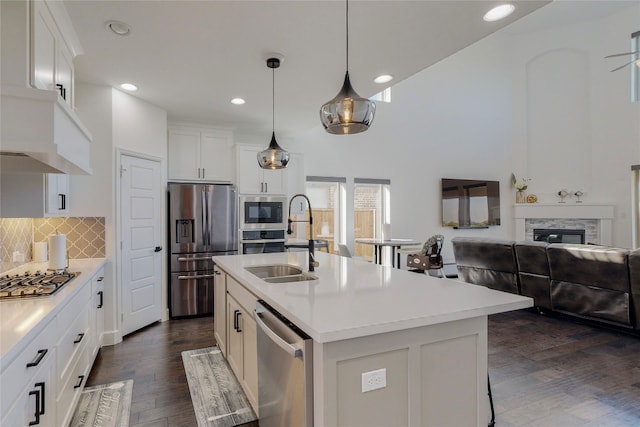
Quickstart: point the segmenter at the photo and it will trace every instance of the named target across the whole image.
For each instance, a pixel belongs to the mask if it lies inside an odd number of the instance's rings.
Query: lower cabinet
[[[0,374],[0,426],[30,426],[56,427],[68,425],[87,378],[90,372],[97,350],[101,346],[104,329],[104,300],[101,293],[104,289],[104,270],[100,269],[92,278],[87,280],[70,299],[59,308],[56,315],[47,321],[35,338],[25,345],[24,349]]]
[[[227,287],[226,310],[227,332],[227,361],[241,384],[254,411],[258,414],[258,386],[257,363],[257,333],[256,324],[253,316],[253,312],[257,298],[231,277],[227,275],[226,280]]]
[[[227,341],[226,300],[226,279],[227,275],[217,267],[214,267],[214,335],[217,345],[226,359],[227,355]]]

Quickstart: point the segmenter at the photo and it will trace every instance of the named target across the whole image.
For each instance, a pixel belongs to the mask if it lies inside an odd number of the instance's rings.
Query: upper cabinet
[[[168,170],[169,180],[178,181],[201,181],[231,183],[235,174],[233,156],[233,137],[231,131],[208,128],[202,128],[182,125],[178,126],[170,125],[168,139]]]
[[[30,79],[33,86],[40,89],[57,91],[60,97],[72,107],[74,98],[73,87],[74,76],[73,55],[69,46],[55,21],[48,4],[42,1],[33,1],[31,17],[32,25],[32,66]]]
[[[74,174],[91,174],[90,157],[91,134],[81,122],[74,109],[74,58],[83,51],[62,1],[23,0],[19,1],[0,1],[0,46],[2,57],[0,73],[3,119],[0,137],[3,154],[12,154],[12,159],[2,158],[2,172],[48,172]]]
[[[274,170],[267,170],[260,168],[257,159],[257,155],[263,148],[251,145],[237,145],[238,173],[237,185],[241,194],[263,194],[286,195],[286,169]]]
[[[70,208],[69,175],[63,174],[15,174],[3,173],[0,183],[0,218],[33,218],[63,216],[71,215]]]

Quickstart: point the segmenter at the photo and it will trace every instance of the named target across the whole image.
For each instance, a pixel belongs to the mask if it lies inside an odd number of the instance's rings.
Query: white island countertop
[[[264,300],[313,338],[316,342],[324,343],[431,325],[531,307],[533,303],[532,299],[454,280],[439,278],[316,251],[316,258],[320,264],[312,274],[317,280],[287,283],[268,283],[244,269],[249,266],[280,264],[298,265],[307,271],[307,252],[296,252],[212,257],[216,264],[257,296]]]
[[[2,372],[24,348],[30,340],[34,338],[55,316],[61,306],[80,290],[106,262],[105,258],[94,258],[92,259],[78,259],[69,261],[69,270],[81,273],[65,285],[53,295],[47,296],[18,299],[0,300],[0,372]],[[9,275],[21,274],[26,272],[47,271],[48,263],[29,263],[15,269],[2,273],[2,275],[11,274]]]

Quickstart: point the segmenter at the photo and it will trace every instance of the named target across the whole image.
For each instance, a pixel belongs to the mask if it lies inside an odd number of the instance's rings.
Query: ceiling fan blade
[[[610,71],[610,72],[614,72],[623,68],[637,61],[635,59],[631,61]]]
[[[633,52],[629,52],[614,54],[606,56],[605,57],[605,58],[609,58],[623,56],[635,54],[640,53],[640,51],[631,51]]]

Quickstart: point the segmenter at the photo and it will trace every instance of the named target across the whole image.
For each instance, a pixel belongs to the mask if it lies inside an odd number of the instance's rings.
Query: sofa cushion
[[[630,289],[628,266],[628,250],[624,249],[593,245],[559,244],[549,244],[547,251],[550,269],[550,276],[552,280],[576,283],[629,293]]]
[[[633,323],[636,329],[640,329],[640,248],[629,252],[628,260],[632,301],[632,305]]]
[[[554,311],[555,310],[588,318],[613,322],[626,326],[632,326],[630,314],[629,297],[628,293],[612,290],[594,286],[586,286],[581,284],[552,280],[551,285],[551,298]]]
[[[524,241],[520,241],[514,245],[521,291],[522,295],[534,298],[534,306],[550,310],[552,310],[550,290],[549,265],[547,257],[546,248],[550,244],[546,242]]]
[[[498,290],[519,294],[517,271],[513,246],[515,242],[510,240],[467,237],[457,237],[452,239],[453,251],[459,274],[459,278],[466,282],[484,286]]]

